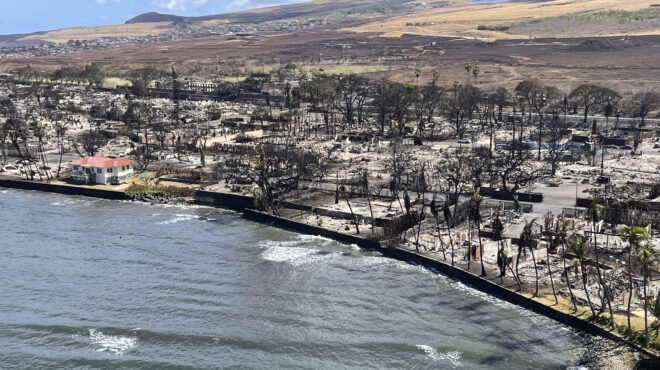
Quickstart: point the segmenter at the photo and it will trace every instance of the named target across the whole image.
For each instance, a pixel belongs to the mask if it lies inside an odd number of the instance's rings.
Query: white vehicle
[[[463,138],[459,140],[458,139],[458,143],[463,144],[471,144],[471,140],[468,138]]]

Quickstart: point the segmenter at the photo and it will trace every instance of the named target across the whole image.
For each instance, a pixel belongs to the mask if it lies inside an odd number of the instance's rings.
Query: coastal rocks
[[[185,197],[176,196],[160,193],[138,193],[130,195],[131,201],[137,202],[141,202],[153,204],[185,204],[190,202],[190,199],[184,198]]]

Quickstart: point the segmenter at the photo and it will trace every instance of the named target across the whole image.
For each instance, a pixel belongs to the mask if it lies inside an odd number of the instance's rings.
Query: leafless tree
[[[583,84],[578,86],[570,93],[569,98],[584,108],[584,119],[583,123],[587,125],[588,114],[595,108],[607,103],[608,101],[619,98],[619,95],[613,90],[593,84]],[[595,131],[595,127],[592,127],[593,131]]]
[[[296,189],[301,181],[308,181],[313,179],[322,165],[322,156],[315,152],[297,149],[292,146],[281,146],[269,144],[259,145],[242,155],[234,155],[216,167],[217,171],[227,182],[246,183],[257,185],[259,191],[254,200],[260,208],[271,210],[275,215],[279,215],[278,205],[283,198],[292,191]]]
[[[524,144],[514,143],[511,149],[503,148],[496,150],[493,160],[492,175],[500,179],[501,183],[501,188],[510,195],[515,204],[517,210],[520,208],[517,192],[523,187],[535,181],[543,175],[545,171],[545,165],[534,163],[533,156],[528,146]]]

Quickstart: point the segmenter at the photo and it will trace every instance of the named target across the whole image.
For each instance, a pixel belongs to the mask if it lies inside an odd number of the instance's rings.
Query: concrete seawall
[[[116,191],[75,186],[64,185],[45,183],[3,178],[0,178],[0,187],[48,192],[69,195],[77,195],[114,200],[128,200],[131,198],[128,195],[120,191]]]
[[[374,240],[370,240],[355,236],[342,233],[327,229],[314,226],[261,212],[246,208],[243,212],[243,217],[249,220],[269,224],[277,227],[289,229],[304,234],[321,236],[344,243],[353,244],[365,249],[380,249],[380,243]]]
[[[237,194],[214,192],[199,190],[195,192],[195,202],[199,204],[205,205],[237,211],[241,211],[253,207],[253,198],[249,196],[237,195]]]

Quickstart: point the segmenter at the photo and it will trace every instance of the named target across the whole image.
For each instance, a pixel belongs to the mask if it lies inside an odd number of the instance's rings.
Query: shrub
[[[505,32],[509,31],[511,27],[510,26],[502,25],[480,25],[476,28],[479,30],[486,31],[496,31]]]

